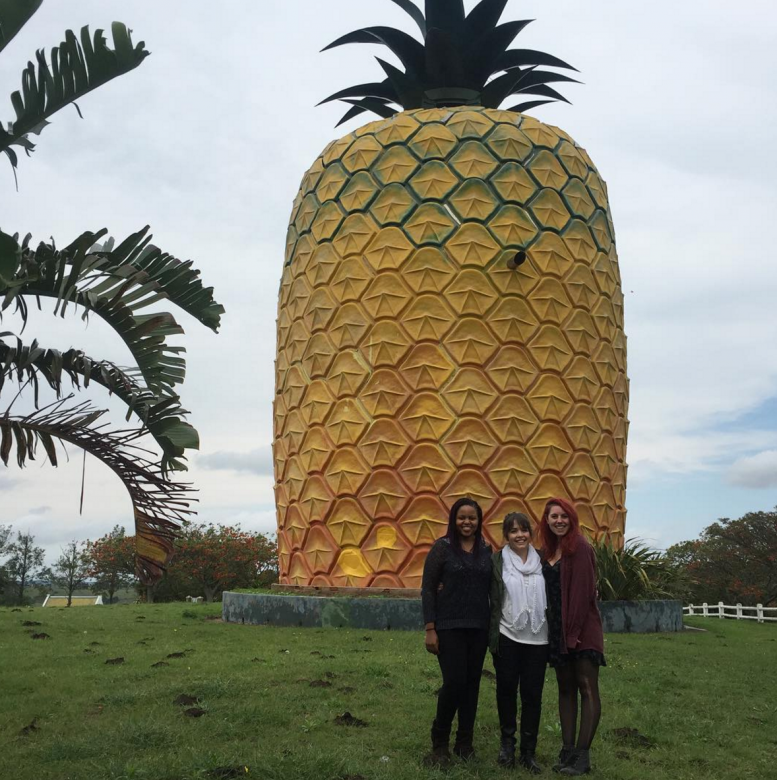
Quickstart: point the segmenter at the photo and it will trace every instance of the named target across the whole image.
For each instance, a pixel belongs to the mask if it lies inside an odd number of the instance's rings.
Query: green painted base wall
[[[372,630],[423,630],[420,599],[299,596],[236,593],[226,592],[223,596],[223,618],[225,622],[261,625],[310,627],[357,628]],[[684,627],[681,601],[658,600],[637,602],[599,602],[605,633],[643,633],[680,631]]]

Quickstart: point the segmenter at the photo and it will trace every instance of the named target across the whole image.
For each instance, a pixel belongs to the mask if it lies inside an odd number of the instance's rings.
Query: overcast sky
[[[533,115],[562,127],[588,150],[609,186],[624,286],[631,386],[627,536],[641,536],[661,547],[693,537],[714,519],[777,506],[777,258],[772,240],[777,210],[777,5],[771,0],[655,0],[651,4],[609,0],[512,0],[504,19],[537,18],[519,38],[519,45],[551,52],[579,67],[584,84],[565,89],[574,105],[541,106]],[[84,230],[106,227],[118,238],[151,223],[157,245],[183,259],[192,258],[227,310],[220,336],[176,312],[185,329],[189,371],[181,395],[203,440],[188,475],[199,489],[200,519],[271,532],[275,528],[270,451],[276,303],[287,220],[300,179],[326,143],[360,124],[334,129],[343,109],[314,103],[344,86],[381,77],[373,46],[353,46],[318,54],[329,41],[360,26],[387,24],[413,32],[413,22],[388,0],[224,0],[217,4],[196,0],[48,0],[0,59],[0,121],[13,118],[9,96],[34,49],[58,44],[65,29],[125,22],[153,53],[138,69],[80,101],[84,121],[69,107],[43,132],[33,158],[20,160],[18,193],[9,167],[0,168],[0,228],[64,244]],[[84,514],[78,515],[81,456],[71,451],[70,464],[0,469],[0,523],[31,531],[52,556],[70,539],[97,538],[118,523],[131,528],[131,506],[120,483],[98,462],[88,458]],[[74,345],[97,357],[128,360],[121,341],[96,319],[87,329],[78,317],[55,321],[49,310],[35,316],[25,335],[62,350]],[[18,331],[20,322],[6,312],[0,330]],[[109,405],[97,388],[94,401]]]

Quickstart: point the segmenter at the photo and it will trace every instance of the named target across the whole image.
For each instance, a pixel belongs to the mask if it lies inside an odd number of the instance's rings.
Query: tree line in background
[[[163,579],[152,588],[141,587],[135,577],[135,539],[118,526],[97,541],[70,542],[52,567],[43,567],[44,549],[35,546],[33,535],[19,532],[14,537],[9,527],[0,526],[0,604],[21,604],[31,587],[54,589],[69,596],[85,586],[111,604],[119,592],[136,587],[138,596],[149,601],[182,601],[188,596],[202,596],[207,601],[219,600],[224,589],[260,587],[278,581],[277,543],[266,535],[244,531],[237,527],[189,524],[176,540],[174,556]],[[707,527],[696,540],[681,542],[661,552],[632,539],[619,550],[607,543],[596,543],[599,594],[602,600],[635,600],[649,598],[677,598],[686,603],[712,603],[777,605],[777,508],[770,512],[753,512],[735,520],[723,518]]]
[[[109,533],[95,541],[69,542],[51,567],[44,566],[44,549],[35,545],[35,536],[17,531],[15,538],[10,527],[0,526],[0,604],[22,604],[30,602],[29,590],[36,589],[42,594],[53,590],[68,597],[68,607],[75,591],[86,589],[103,596],[106,603],[113,603],[121,592],[135,588],[138,597],[150,601],[168,601],[183,600],[188,596],[201,596],[207,601],[219,600],[224,589],[259,587],[278,580],[277,546],[274,540],[263,534],[244,531],[238,527],[198,524],[190,524],[183,528],[175,542],[175,551],[164,578],[153,587],[141,586],[135,575],[135,536],[127,536],[123,527],[117,526]]]

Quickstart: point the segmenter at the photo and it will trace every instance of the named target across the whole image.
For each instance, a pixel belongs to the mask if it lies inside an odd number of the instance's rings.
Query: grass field
[[[285,629],[222,624],[219,605],[187,606],[177,604],[59,609],[0,609],[0,778],[68,780],[136,779],[155,780],[243,777],[325,780],[400,780],[414,778],[504,778],[508,774],[494,765],[498,742],[493,680],[483,679],[476,737],[479,759],[445,773],[421,768],[440,679],[435,659],[424,652],[420,633]],[[596,776],[609,780],[773,778],[777,773],[777,626],[697,618],[688,622],[708,630],[674,635],[607,635],[608,667],[602,671],[603,718],[592,754]],[[560,743],[553,672],[548,673],[539,754],[542,764],[549,765]],[[348,712],[367,726],[337,725],[334,718]],[[173,703],[182,693],[199,701],[185,705]],[[193,707],[205,712],[198,718],[185,713]],[[47,633],[51,638],[34,640],[31,633]],[[121,656],[123,663],[106,663]]]

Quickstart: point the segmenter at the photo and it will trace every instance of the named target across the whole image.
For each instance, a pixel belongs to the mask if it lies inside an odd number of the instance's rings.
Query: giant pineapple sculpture
[[[350,104],[343,121],[368,111],[383,117],[330,144],[304,176],[291,216],[278,310],[274,448],[281,583],[295,585],[418,587],[426,550],[444,531],[449,506],[461,495],[473,496],[484,507],[486,535],[496,542],[504,513],[519,510],[538,520],[546,499],[559,494],[574,500],[588,534],[621,543],[625,520],[627,377],[622,293],[606,188],[589,156],[566,133],[522,113],[548,100],[564,99],[549,83],[574,79],[539,67],[570,68],[565,62],[537,51],[507,49],[527,21],[498,24],[507,0],[483,0],[466,16],[461,0],[426,0],[425,14],[409,0],[394,0],[420,27],[423,43],[393,28],[373,27],[351,33],[330,44],[379,43],[390,47],[405,69],[378,60],[387,79],[346,89],[330,97]],[[510,95],[540,97],[499,111]]]

